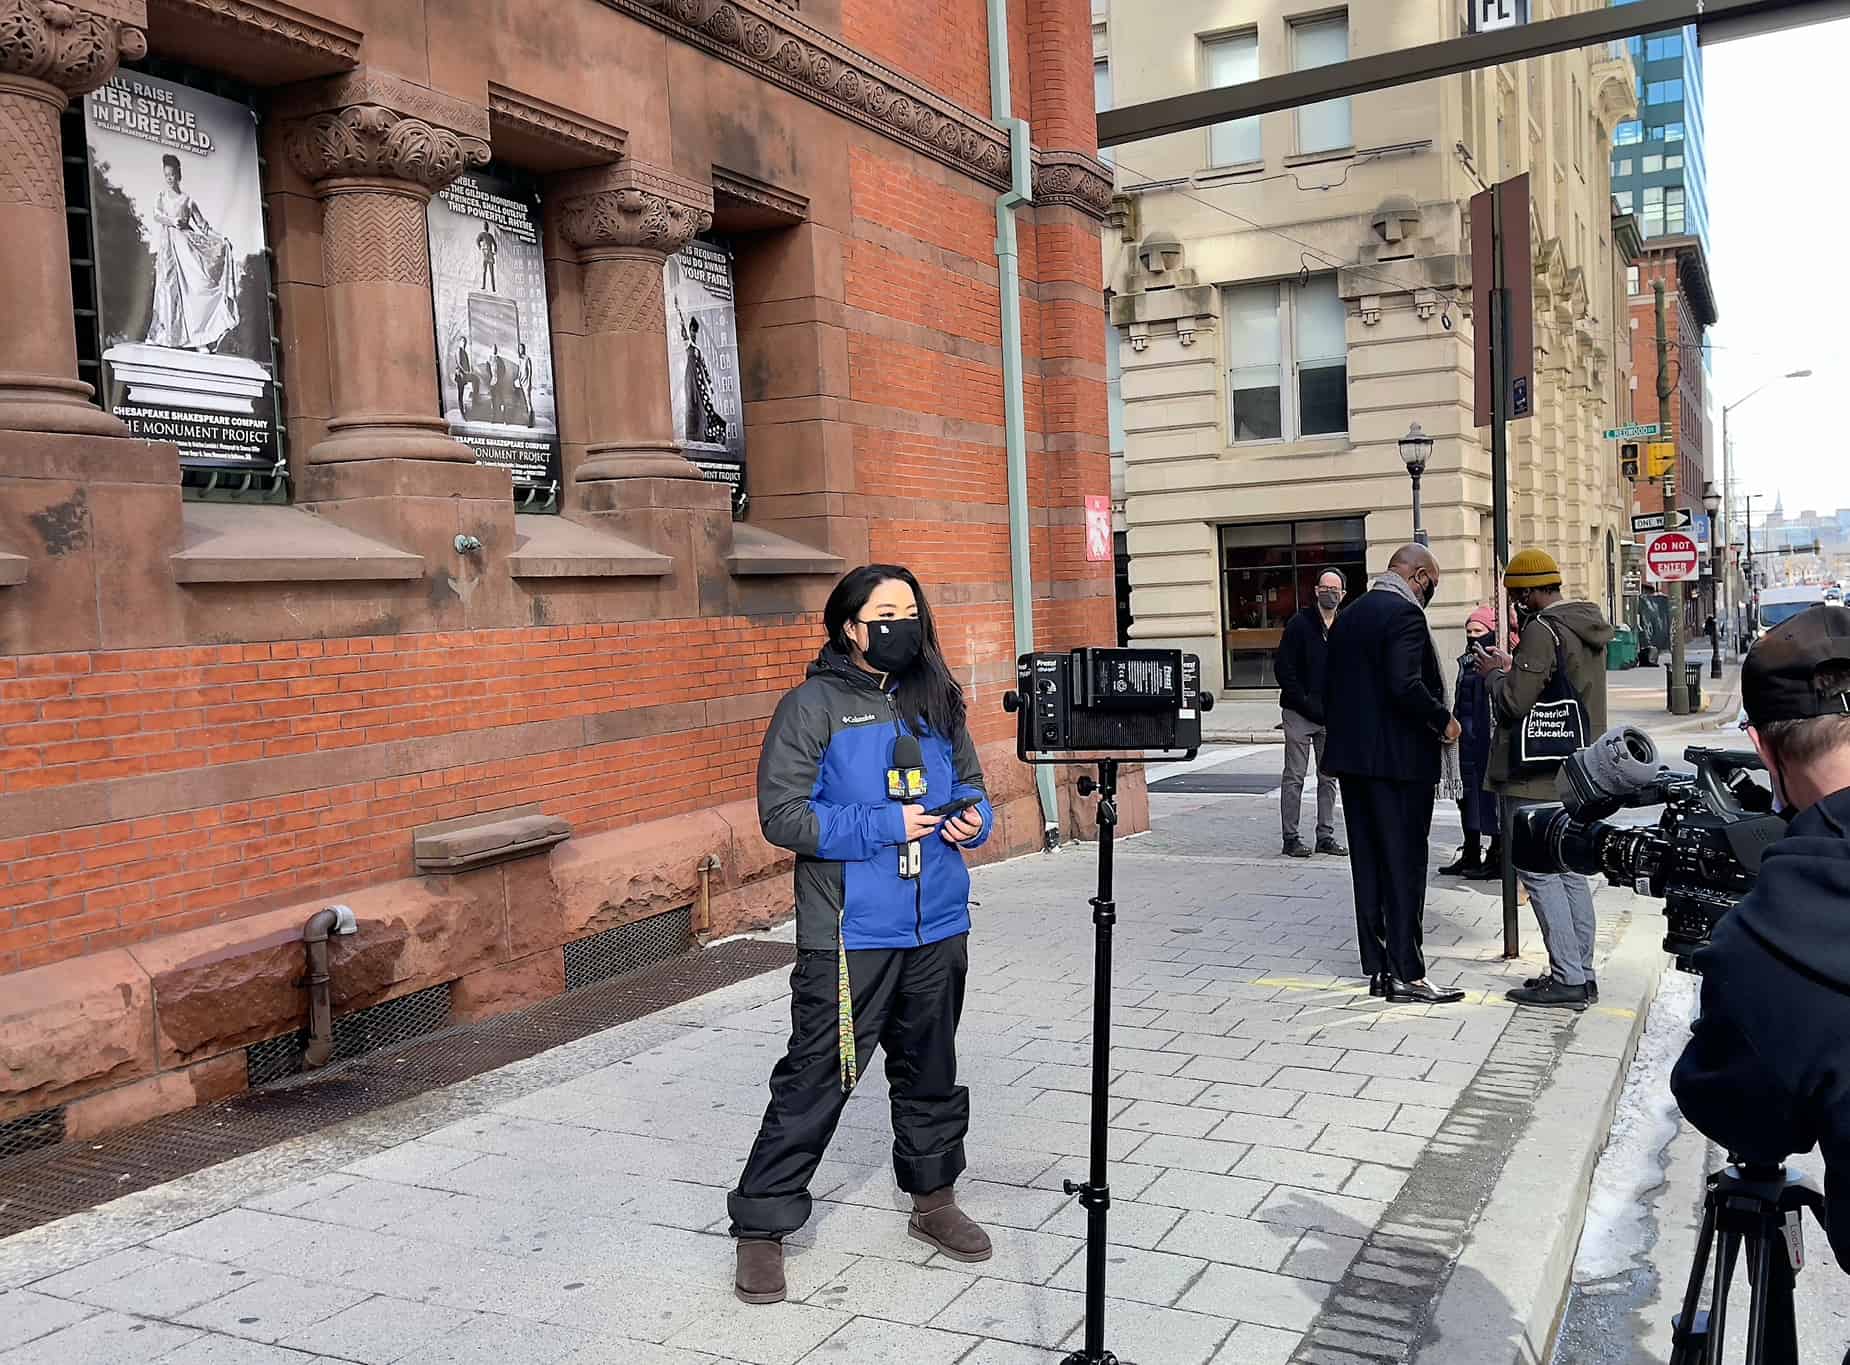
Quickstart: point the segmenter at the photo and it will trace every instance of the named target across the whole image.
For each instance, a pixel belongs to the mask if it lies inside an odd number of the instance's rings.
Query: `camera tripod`
[[[1100,759],[1098,780],[1082,776],[1077,785],[1080,796],[1098,795],[1098,837],[1099,853],[1097,894],[1091,901],[1095,931],[1095,961],[1089,1175],[1085,1183],[1064,1182],[1065,1193],[1076,1196],[1087,1213],[1085,1346],[1065,1357],[1064,1365],[1130,1365],[1105,1350],[1105,1295],[1108,1213],[1110,1205],[1107,1165],[1109,1106],[1111,992],[1113,941],[1116,911],[1113,889],[1114,833],[1117,821],[1118,760]]]
[[[1744,1365],[1799,1365],[1793,1301],[1794,1276],[1803,1263],[1800,1242],[1804,1209],[1819,1217],[1824,1203],[1821,1191],[1781,1165],[1740,1163],[1713,1173],[1708,1179],[1701,1230],[1680,1313],[1673,1320],[1674,1334],[1670,1365],[1721,1365],[1726,1345],[1728,1299],[1738,1258],[1744,1246],[1751,1286]],[[1697,1308],[1705,1281],[1713,1261],[1712,1301],[1707,1311]]]

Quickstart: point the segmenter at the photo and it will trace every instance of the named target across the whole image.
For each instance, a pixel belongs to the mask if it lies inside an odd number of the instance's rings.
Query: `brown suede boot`
[[[913,1195],[914,1210],[909,1223],[909,1235],[934,1247],[944,1255],[960,1262],[972,1263],[990,1260],[993,1248],[989,1235],[956,1205],[954,1187],[948,1186],[930,1193]]]
[[[768,1304],[785,1301],[786,1285],[782,1244],[774,1240],[741,1238],[737,1242],[737,1264],[735,1280],[735,1293],[740,1300],[748,1304]]]

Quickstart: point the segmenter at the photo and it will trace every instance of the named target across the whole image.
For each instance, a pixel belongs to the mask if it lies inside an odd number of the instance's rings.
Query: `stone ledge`
[[[17,586],[25,583],[28,577],[29,561],[26,557],[8,552],[0,552],[0,587],[9,586]]]
[[[674,560],[627,539],[553,515],[515,513],[515,550],[508,558],[509,572],[516,578],[657,577],[673,573]]]
[[[275,582],[411,580],[423,576],[424,559],[375,541],[294,507],[187,502],[182,509],[185,548],[169,558],[175,582],[184,585]]]
[[[736,576],[814,575],[838,575],[846,568],[846,561],[826,550],[818,549],[749,523],[735,523],[733,527],[733,545],[726,557],[727,568]]]
[[[414,861],[419,871],[427,875],[454,874],[544,852],[571,837],[573,827],[561,817],[545,815],[537,804],[443,821],[416,829],[413,838]]]

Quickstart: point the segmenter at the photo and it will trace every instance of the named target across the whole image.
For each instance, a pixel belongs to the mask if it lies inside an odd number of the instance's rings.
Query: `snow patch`
[[[1630,1271],[1649,1248],[1647,1196],[1664,1183],[1664,1152],[1678,1129],[1679,1115],[1669,1087],[1670,1071],[1689,1038],[1689,1026],[1697,1010],[1699,978],[1678,971],[1665,972],[1615,1114],[1612,1130],[1595,1172],[1574,1272],[1575,1283],[1584,1285]]]

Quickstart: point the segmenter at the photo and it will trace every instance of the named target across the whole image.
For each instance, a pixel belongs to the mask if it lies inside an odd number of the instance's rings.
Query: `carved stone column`
[[[667,260],[712,223],[712,189],[663,170],[628,162],[570,176],[561,181],[562,231],[580,258],[586,335],[588,457],[575,478],[587,483],[636,478],[701,479],[700,471],[684,458],[674,436],[664,302],[664,270]]]
[[[124,58],[132,60],[146,54],[143,0],[0,0],[0,243],[5,243],[0,278],[5,287],[7,321],[0,329],[0,429],[124,436],[127,428],[94,405],[92,388],[78,377],[59,119],[69,100],[104,86]]]
[[[489,158],[487,111],[384,73],[365,68],[291,93],[281,111],[296,118],[285,137],[292,167],[313,184],[323,207],[324,280],[331,353],[332,409],[328,438],[307,453],[311,465],[394,459],[473,462],[473,452],[451,438],[441,414],[432,308],[426,208],[431,195]]]

